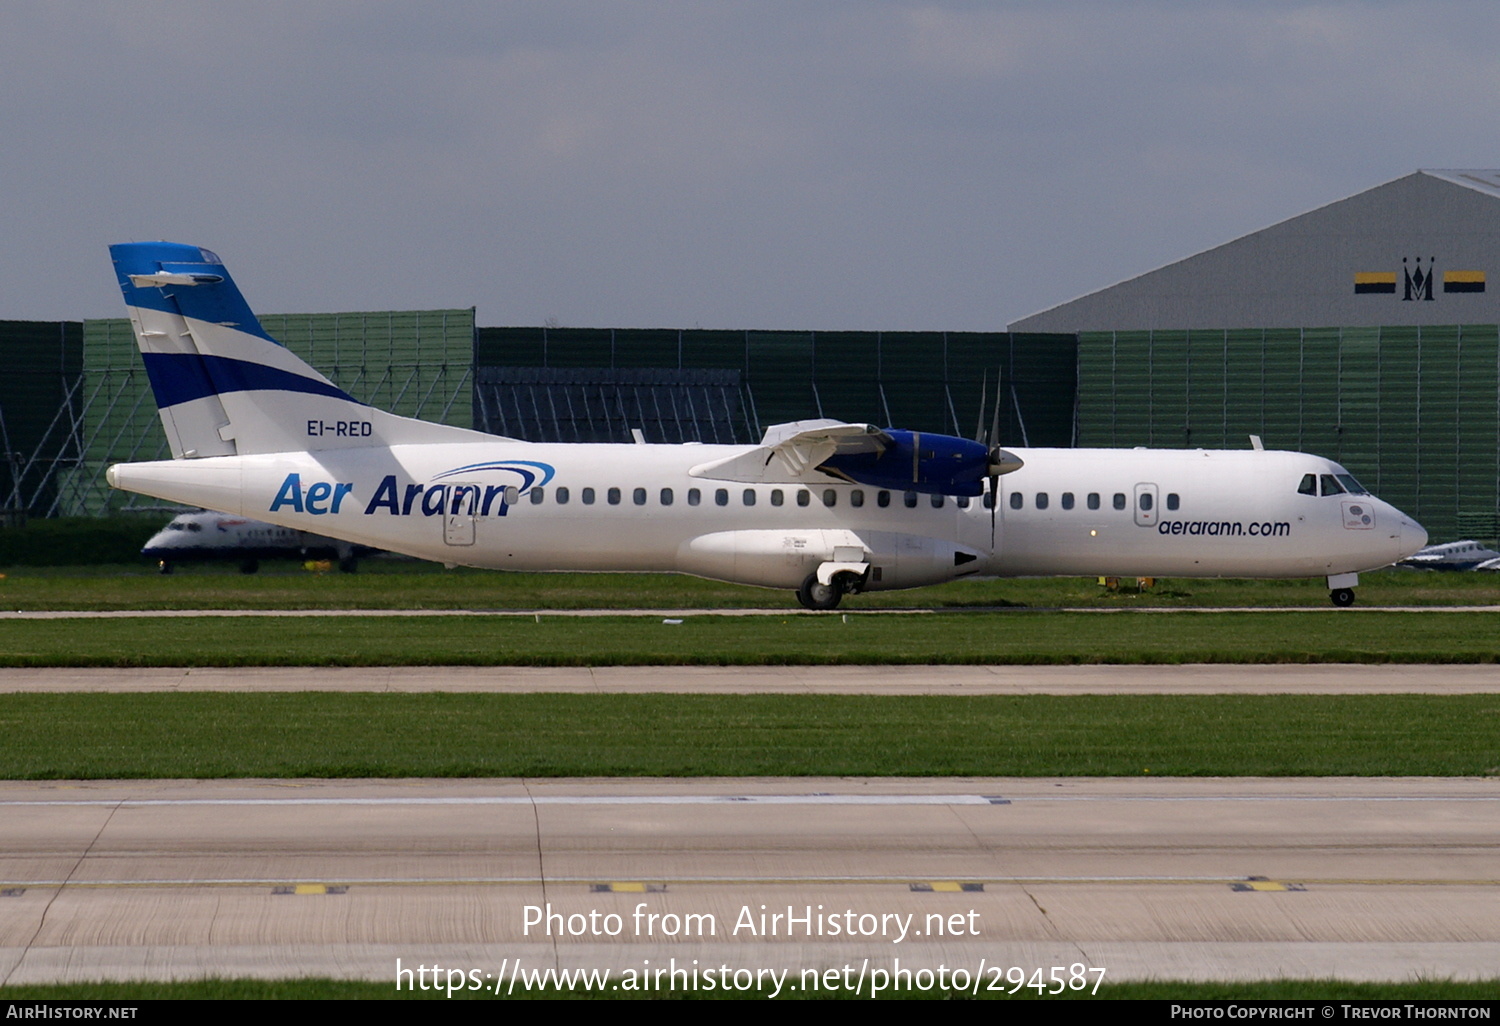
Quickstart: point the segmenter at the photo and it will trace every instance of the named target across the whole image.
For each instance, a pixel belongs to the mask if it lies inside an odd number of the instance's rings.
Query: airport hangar
[[[823,416],[973,437],[997,416],[1003,445],[1244,448],[1258,435],[1266,446],[1319,453],[1343,463],[1371,489],[1421,520],[1435,540],[1500,537],[1500,303],[1487,274],[1500,271],[1500,170],[1429,170],[1411,174],[1010,324],[1007,332],[825,332],[476,326],[474,309],[263,316],[266,329],[353,395],[396,412],[538,441],[630,441],[636,429],[650,442],[752,442],[769,423]],[[165,441],[126,319],[74,322],[0,322],[0,506],[10,524],[32,516],[94,516],[162,510],[155,500],[107,490],[102,468],[116,461],[166,458]]]

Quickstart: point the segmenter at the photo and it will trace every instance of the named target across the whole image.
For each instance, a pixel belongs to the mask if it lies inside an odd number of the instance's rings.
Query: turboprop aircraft
[[[368,547],[242,517],[212,512],[181,513],[147,541],[140,554],[157,562],[161,573],[170,574],[177,564],[188,562],[235,561],[243,573],[255,573],[264,559],[334,559],[342,572],[355,572],[360,556],[376,551]]]
[[[1326,577],[1334,605],[1352,605],[1359,572],[1397,562],[1426,545],[1427,533],[1409,517],[1366,492],[1344,468],[1322,457],[1292,452],[1122,449],[1010,449],[957,437],[822,420],[772,426],[758,445],[541,444],[396,416],[361,404],[267,335],[216,254],[192,245],[150,241],[112,246],[111,253],[174,459],[116,465],[106,472],[111,486],[449,564],[533,571],[672,571],[738,583],[795,590],[804,607],[832,610],[846,593],[906,588],[980,576]]]

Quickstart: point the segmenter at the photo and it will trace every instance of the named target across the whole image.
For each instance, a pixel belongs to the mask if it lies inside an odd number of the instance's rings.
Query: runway
[[[579,668],[478,667],[266,668],[0,668],[0,692],[355,691],[397,692],[747,693],[988,695],[993,694],[1500,694],[1500,665],[1355,664],[1275,665],[1193,664],[1188,665],[958,666],[583,667]]]
[[[725,780],[195,781],[0,784],[0,980],[10,983],[142,978],[331,976],[395,982],[397,968],[442,966],[484,983],[547,968],[594,968],[618,973],[668,967],[707,968],[783,973],[783,985],[810,985],[820,971],[963,970],[989,987],[1011,969],[1105,970],[1105,979],[1318,977],[1378,980],[1493,978],[1500,960],[1500,784],[1493,780],[1409,779],[1228,780],[1014,779],[884,780]]]

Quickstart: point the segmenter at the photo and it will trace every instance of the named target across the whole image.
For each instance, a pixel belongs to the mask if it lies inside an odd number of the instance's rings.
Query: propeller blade
[[[981,382],[981,396],[976,423],[975,441],[983,443],[988,442],[983,433],[984,421],[983,415],[987,391],[987,370],[983,370]]]
[[[1001,394],[1001,390],[999,386],[999,376],[997,371],[997,392],[994,406],[991,430],[989,436],[986,440],[987,444],[994,445],[998,445],[1000,417]]]

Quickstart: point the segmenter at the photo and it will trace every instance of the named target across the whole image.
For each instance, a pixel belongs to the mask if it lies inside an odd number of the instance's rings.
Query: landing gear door
[[[455,483],[450,485],[444,506],[444,540],[446,545],[458,547],[475,545],[476,536],[475,524],[481,485],[469,483]]]
[[[1145,527],[1155,527],[1158,522],[1158,486],[1153,483],[1138,483],[1135,487],[1134,519],[1137,525]]]

